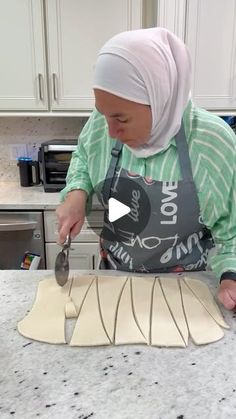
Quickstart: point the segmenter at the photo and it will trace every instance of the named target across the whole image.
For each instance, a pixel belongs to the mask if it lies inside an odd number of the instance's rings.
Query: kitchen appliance
[[[57,192],[64,188],[67,171],[68,170],[72,154],[72,152],[76,149],[77,145],[77,139],[71,139],[61,140],[55,139],[42,143],[39,152],[39,159],[41,167],[41,176],[43,183],[45,192]]]
[[[19,168],[20,181],[20,185],[24,187],[27,187],[39,184],[40,182],[39,164],[38,161],[33,161],[32,158],[26,157],[20,157],[19,156],[17,165]]]
[[[45,269],[45,250],[44,239],[43,216],[42,212],[38,211],[0,211],[0,269],[21,269],[26,256],[33,255],[40,257],[39,265],[37,264],[38,269]]]

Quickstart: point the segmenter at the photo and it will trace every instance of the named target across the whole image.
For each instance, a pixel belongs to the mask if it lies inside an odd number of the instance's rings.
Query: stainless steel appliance
[[[24,258],[25,253],[40,255],[40,262],[37,269],[45,269],[45,249],[44,238],[43,215],[41,211],[0,211],[0,269],[21,269],[21,265]]]
[[[41,167],[41,178],[43,182],[45,192],[55,192],[59,191],[64,188],[67,171],[69,166],[72,153],[76,148],[77,144],[77,140],[73,139],[59,140],[55,139],[42,143],[39,152],[39,159]]]

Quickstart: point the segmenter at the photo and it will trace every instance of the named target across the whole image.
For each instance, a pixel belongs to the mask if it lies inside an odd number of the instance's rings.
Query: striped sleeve
[[[226,271],[236,272],[236,160],[234,155],[234,162],[232,178],[227,190],[225,190],[224,199],[224,203],[220,204],[220,200],[215,195],[214,204],[214,210],[216,214],[220,215],[218,219],[212,227],[212,234],[218,248],[217,255],[212,256],[211,265],[213,270],[219,278]],[[213,180],[217,185],[217,178]]]
[[[226,271],[236,272],[236,137],[232,129],[223,123],[218,125],[217,119],[213,119],[212,124],[208,124],[208,129],[200,130],[199,128],[196,137],[196,143],[198,143],[199,149],[196,165],[198,166],[198,173],[207,174],[205,177],[204,193],[202,197],[201,207],[203,222],[210,229],[213,238],[216,245],[217,251],[210,259],[210,264],[212,269],[218,278]]]
[[[66,179],[66,187],[61,191],[60,196],[62,202],[66,198],[67,193],[73,190],[79,189],[83,190],[89,195],[92,193],[93,189],[92,183],[90,177],[88,167],[88,157],[83,142],[83,138],[89,137],[91,130],[92,132],[93,120],[93,116],[92,114],[81,133],[80,137],[79,137],[77,149],[73,152],[69,168]]]

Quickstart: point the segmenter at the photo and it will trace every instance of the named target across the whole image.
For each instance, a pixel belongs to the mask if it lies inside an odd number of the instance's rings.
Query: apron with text
[[[123,144],[117,141],[111,153],[112,157],[100,196],[105,209],[104,216],[104,224],[100,239],[101,253],[100,269],[115,269],[124,271],[157,273],[189,271],[194,270],[205,270],[207,263],[207,256],[214,243],[208,229],[203,225],[200,214],[200,210],[196,188],[193,179],[190,159],[183,124],[176,137],[176,143],[181,172],[181,180],[172,182],[158,181],[129,172],[119,167],[118,162]],[[110,196],[131,207],[131,213],[115,221],[120,236],[111,238],[109,233],[114,230],[114,225],[108,220],[108,201]],[[141,222],[145,221],[146,226],[137,235],[132,227],[133,221]],[[148,198],[148,204],[142,201],[142,193]],[[148,219],[145,219],[147,206],[149,207]],[[136,217],[140,213],[140,220]],[[124,180],[133,180],[128,183]]]

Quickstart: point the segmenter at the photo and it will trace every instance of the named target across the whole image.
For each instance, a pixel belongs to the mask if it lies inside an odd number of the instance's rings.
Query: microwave
[[[77,139],[54,139],[42,143],[40,147],[39,152],[40,172],[45,192],[57,192],[62,190],[66,184],[66,177],[72,155],[72,152],[76,150],[77,146]]]

